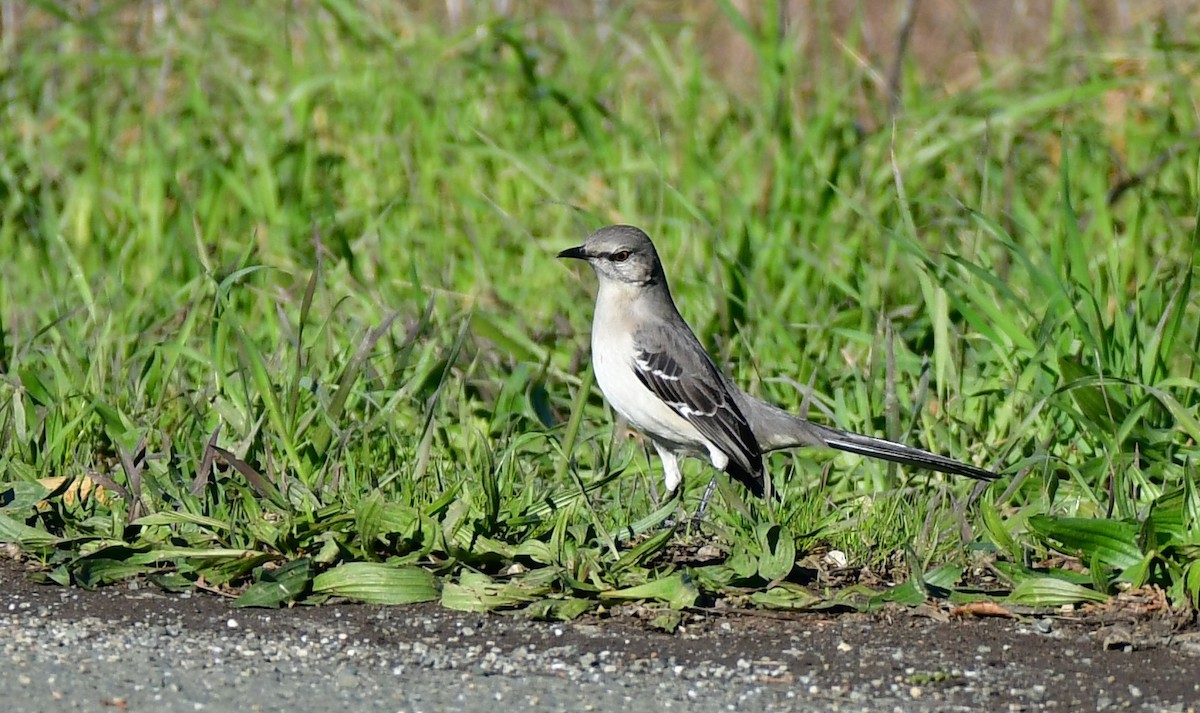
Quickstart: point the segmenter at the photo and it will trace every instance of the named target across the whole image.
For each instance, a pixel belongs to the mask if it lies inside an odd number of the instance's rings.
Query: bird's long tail
[[[924,468],[944,473],[964,476],[987,481],[994,480],[999,477],[996,473],[920,449],[881,439],[823,426],[809,422],[826,446],[839,450],[907,465]]]
[[[982,480],[993,480],[999,477],[996,473],[920,449],[889,441],[816,424],[738,390],[735,394],[763,452],[796,447],[827,447],[861,455],[950,474],[961,475]]]

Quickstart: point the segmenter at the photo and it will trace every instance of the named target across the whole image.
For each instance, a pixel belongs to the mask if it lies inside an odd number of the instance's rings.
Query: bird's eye
[[[626,250],[619,250],[611,255],[611,259],[615,262],[623,262],[627,260],[630,256],[630,251]]]

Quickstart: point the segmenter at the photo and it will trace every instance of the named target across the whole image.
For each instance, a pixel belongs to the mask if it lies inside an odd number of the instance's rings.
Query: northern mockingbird
[[[918,467],[985,480],[999,477],[993,472],[909,446],[812,423],[743,392],[714,363],[675,306],[658,254],[648,235],[636,227],[615,224],[592,233],[582,245],[562,251],[557,257],[585,260],[594,270],[599,280],[591,337],[593,367],[598,385],[612,407],[634,427],[649,436],[662,460],[666,490],[673,492],[682,480],[678,459],[684,455],[707,457],[715,468],[725,472],[758,496],[765,494],[764,452],[799,446],[821,446]]]

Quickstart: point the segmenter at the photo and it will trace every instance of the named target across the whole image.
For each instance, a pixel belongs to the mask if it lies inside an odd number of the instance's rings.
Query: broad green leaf
[[[1200,423],[1190,409],[1179,402],[1167,389],[1172,387],[1189,389],[1193,391],[1199,387],[1194,380],[1179,377],[1166,379],[1154,388],[1146,387],[1147,392],[1153,395],[1171,414],[1176,420],[1179,427],[1193,440],[1200,440]]]
[[[796,555],[795,540],[788,530],[777,524],[765,524],[758,527],[759,544],[762,552],[759,558],[758,565],[758,575],[769,582],[783,579],[789,575],[795,565]]]
[[[873,610],[886,603],[895,603],[910,606],[916,606],[927,602],[927,595],[922,585],[910,579],[904,583],[891,587],[886,590],[871,597],[868,603],[868,608]]]
[[[454,546],[451,550],[452,554],[468,562],[478,562],[498,560],[510,560],[516,556],[516,547],[508,543],[480,535],[472,535],[472,528],[458,528],[453,542]]]
[[[735,570],[726,563],[690,568],[690,575],[697,586],[703,591],[716,592],[730,585],[739,576]],[[751,576],[755,573],[752,568]]]
[[[73,570],[73,578],[76,584],[85,589],[92,589],[102,585],[126,580],[136,576],[146,574],[153,571],[151,567],[122,560],[103,558],[89,558],[79,560]]]
[[[910,583],[917,589],[923,600],[930,598],[930,591],[926,584],[922,563],[920,559],[911,545],[904,547],[905,561],[908,572],[908,578],[907,583]]]
[[[816,611],[848,609],[854,611],[868,611],[879,608],[881,602],[877,599],[880,593],[865,585],[857,584],[832,592],[826,597],[812,605],[809,609]]]
[[[165,572],[156,572],[147,574],[146,579],[165,591],[173,593],[180,593],[190,591],[195,588],[195,583],[192,579],[177,571],[169,571]]]
[[[1159,558],[1155,551],[1143,556],[1142,560],[1134,565],[1123,570],[1117,578],[1117,581],[1129,583],[1132,587],[1137,588],[1141,587],[1148,583],[1153,572],[1153,568],[1155,563]]]
[[[355,524],[359,537],[366,542],[370,542],[380,535],[383,528],[382,523],[384,505],[382,496],[377,492],[371,494],[359,501],[355,509]]]
[[[369,603],[396,605],[436,600],[438,595],[433,576],[427,570],[410,566],[398,567],[381,563],[351,562],[340,565],[317,576],[313,581],[313,593],[323,593],[345,597]]]
[[[568,621],[573,620],[595,608],[597,604],[594,600],[571,597],[562,599],[548,598],[535,601],[522,610],[522,614],[532,619],[555,621]]]
[[[601,592],[599,596],[604,600],[639,600],[652,599],[665,602],[673,608],[680,609],[692,606],[700,594],[685,573],[678,571],[670,575],[639,585],[622,589]]]
[[[110,435],[114,440],[118,440],[131,429],[131,422],[120,410],[100,398],[92,398],[91,404],[94,411],[104,423]]]
[[[759,560],[744,547],[737,547],[724,564],[740,579],[745,580],[751,579],[758,574]]]
[[[307,558],[301,558],[274,570],[263,570],[259,581],[252,585],[241,595],[230,604],[234,607],[276,607],[284,603],[293,601],[305,591],[312,580],[312,562]]]
[[[1084,518],[1061,518],[1039,515],[1030,518],[1028,522],[1030,529],[1041,537],[1061,543],[1062,548],[1069,554],[1081,553],[1088,560],[1094,559],[1120,570],[1136,565],[1145,556],[1137,544],[1138,526],[1131,522]]]
[[[458,583],[448,582],[443,585],[441,599],[442,606],[460,611],[484,612],[519,607],[535,601],[550,593],[549,587],[541,583],[534,586],[522,586],[521,580],[499,581],[479,572],[465,571],[460,575]]]
[[[669,609],[658,612],[649,623],[651,627],[662,630],[669,634],[674,633],[682,622],[683,616],[682,612],[676,609]]]
[[[1030,577],[1051,577],[1082,586],[1091,583],[1092,579],[1088,574],[1078,571],[1060,568],[1050,568],[1042,570],[1032,570],[1018,563],[1003,561],[997,561],[992,564],[996,571],[1007,578],[1010,582],[1015,583]]]
[[[555,563],[555,559],[552,552],[549,547],[543,540],[531,539],[522,543],[515,548],[513,552],[513,557],[524,557],[538,564],[547,565],[551,565]]]
[[[927,587],[935,587],[944,590],[951,590],[962,578],[964,569],[960,566],[950,565],[949,564],[938,567],[924,575],[924,581]]]
[[[1184,540],[1187,535],[1187,501],[1185,489],[1180,488],[1163,494],[1153,502],[1143,527],[1153,539],[1149,542],[1156,548],[1162,548],[1174,542]]]
[[[544,347],[530,340],[525,330],[516,328],[511,322],[499,322],[493,316],[476,309],[471,316],[471,329],[476,335],[487,339],[518,360],[535,364],[545,362],[547,358]]]
[[[1049,607],[1088,602],[1101,602],[1107,600],[1107,595],[1090,588],[1053,577],[1039,576],[1029,576],[1018,583],[1004,601],[1011,604]]]
[[[14,481],[16,482],[0,483],[0,510],[9,510],[15,512],[24,511],[35,506],[47,497],[51,490],[38,481]]]
[[[756,591],[750,595],[750,601],[756,606],[771,609],[798,610],[808,609],[814,604],[821,601],[820,597],[800,585],[789,582],[784,582],[765,591]]]
[[[15,543],[23,547],[39,547],[52,546],[61,542],[61,538],[55,536],[43,530],[29,526],[3,513],[0,513],[0,542],[6,542]]]

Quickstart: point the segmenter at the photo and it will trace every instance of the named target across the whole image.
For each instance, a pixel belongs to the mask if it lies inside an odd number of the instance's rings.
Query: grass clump
[[[852,54],[830,48],[815,73],[779,44],[784,34],[730,17],[762,59],[741,89],[717,81],[688,29],[617,15],[599,33],[546,17],[479,18],[460,32],[397,8],[358,10],[336,3],[222,4],[139,15],[141,5],[113,3],[92,16],[32,9],[0,76],[5,102],[0,131],[0,367],[0,533],[56,582],[95,586],[143,575],[168,588],[207,587],[254,606],[342,597],[393,603],[437,599],[457,609],[508,609],[564,619],[629,600],[657,599],[673,611],[717,600],[789,608],[974,597],[972,585],[1023,604],[1102,600],[1128,586],[1160,585],[1180,607],[1200,600],[1200,499],[1196,489],[1198,311],[1192,289],[1197,245],[1197,125],[1192,46],[1139,36],[1121,54],[1058,48],[1038,68],[1016,65],[955,93],[908,79],[897,115]],[[600,224],[638,223],[656,237],[683,313],[740,383],[772,400],[849,429],[911,442],[1005,472],[990,489],[855,459],[801,451],[770,458],[779,505],[719,497],[703,535],[714,547],[680,558],[679,502],[655,500],[656,465],[634,441],[615,438],[585,364],[591,281],[561,268],[551,256]],[[881,589],[840,589],[823,553],[835,549]],[[692,508],[708,474],[693,464],[681,498]]]

